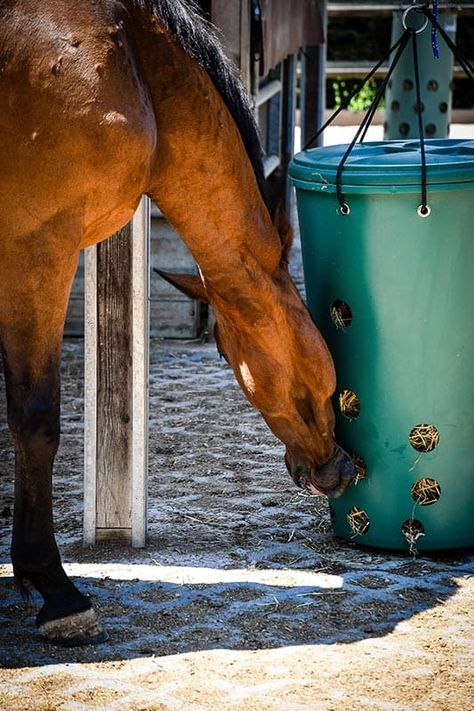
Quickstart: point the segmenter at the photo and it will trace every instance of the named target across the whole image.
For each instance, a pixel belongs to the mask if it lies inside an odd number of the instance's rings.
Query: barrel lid
[[[355,145],[343,167],[342,185],[377,185],[420,185],[421,157],[420,141],[411,139],[361,143]],[[474,140],[452,139],[431,139],[425,141],[428,185],[474,181]],[[309,149],[295,155],[289,167],[289,173],[294,182],[335,184],[338,167],[348,147],[348,144]]]

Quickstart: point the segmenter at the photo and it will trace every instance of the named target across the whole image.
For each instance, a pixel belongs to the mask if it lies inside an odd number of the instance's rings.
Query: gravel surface
[[[83,590],[92,596],[110,635],[107,643],[96,647],[57,649],[40,641],[33,622],[39,599],[24,603],[13,588],[8,554],[12,503],[12,456],[5,426],[0,432],[2,498],[0,502],[0,709],[6,709],[249,709],[472,709],[474,705],[472,670],[474,640],[468,614],[472,601],[474,559],[464,556],[414,559],[372,551],[336,539],[331,532],[327,501],[296,491],[283,465],[283,449],[242,396],[227,365],[218,357],[213,344],[152,341],[151,354],[149,537],[144,551],[107,543],[90,550],[81,546],[82,480],[83,342],[69,339],[63,346],[63,436],[55,473],[55,507],[58,538],[68,571]]]

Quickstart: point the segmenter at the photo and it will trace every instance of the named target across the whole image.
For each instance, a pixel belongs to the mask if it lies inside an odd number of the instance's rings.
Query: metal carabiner
[[[404,29],[415,33],[416,34],[423,32],[426,28],[428,24],[428,19],[425,15],[424,24],[420,28],[416,29],[407,26],[406,19],[409,13],[413,10],[421,10],[426,7],[426,3],[417,3],[419,4],[414,4],[406,8],[402,16],[402,24]]]

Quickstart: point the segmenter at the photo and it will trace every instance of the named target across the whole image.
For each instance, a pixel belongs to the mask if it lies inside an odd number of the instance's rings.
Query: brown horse
[[[90,603],[69,580],[62,567],[53,532],[51,472],[59,440],[59,362],[65,312],[80,250],[105,238],[129,221],[143,193],[149,195],[179,232],[199,264],[202,280],[175,279],[187,290],[211,303],[217,318],[219,348],[226,355],[245,394],[287,448],[286,463],[297,484],[331,496],[339,495],[353,478],[353,463],[333,441],[334,417],[330,399],[336,386],[332,358],[288,274],[289,227],[281,214],[274,225],[265,196],[259,143],[250,108],[214,37],[194,9],[181,0],[35,0],[0,0],[0,329],[8,402],[8,419],[17,457],[12,553],[15,578],[22,588],[33,584],[45,600],[36,622],[45,637],[61,644],[96,642],[103,633]]]

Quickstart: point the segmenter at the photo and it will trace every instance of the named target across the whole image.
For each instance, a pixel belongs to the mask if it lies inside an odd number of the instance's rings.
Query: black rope
[[[404,33],[401,37],[401,44],[399,50],[395,56],[384,79],[383,79],[371,105],[368,110],[366,117],[364,117],[365,125],[364,129],[360,134],[360,142],[362,143],[365,139],[366,135],[374,116],[381,99],[385,93],[392,74],[409,39],[407,33]]]
[[[416,31],[412,31],[413,57],[416,95],[416,107],[418,118],[418,127],[420,144],[421,160],[421,214],[427,215],[427,176],[426,157],[425,144],[423,132],[423,121],[422,117],[423,107],[421,97],[419,66],[417,42],[417,35]]]
[[[338,108],[306,143],[302,150],[306,150],[324,131],[333,121],[338,116],[340,112],[347,108],[350,102],[361,90],[365,85],[375,74],[378,70],[386,61],[390,56],[399,46],[403,40],[403,34],[377,64],[373,68],[355,87],[351,93],[343,100]]]
[[[407,28],[397,41],[367,75],[341,103],[337,110],[333,113],[302,149],[306,150],[316,140],[333,121],[342,110],[346,109],[352,98],[358,94],[365,85],[369,81],[395,50],[397,50],[384,79],[381,83],[371,104],[361,122],[352,141],[347,148],[338,166],[336,177],[336,193],[342,214],[349,214],[350,210],[345,201],[342,189],[342,174],[345,164],[358,140],[363,141],[393,72],[411,37],[413,46],[413,56],[420,146],[421,160],[421,204],[419,208],[419,215],[424,216],[431,214],[427,202],[427,172],[426,151],[423,127],[421,92],[418,51],[416,36],[419,31],[414,28]],[[435,57],[439,56],[438,51],[436,32],[440,34],[470,80],[474,82],[474,68],[470,62],[453,42],[438,21],[437,16],[437,1],[433,5],[435,13],[430,10],[428,2],[422,6],[418,5],[413,8],[425,15],[432,25],[432,44]]]
[[[353,139],[346,150],[339,164],[336,176],[336,193],[342,212],[347,215],[347,208],[342,190],[341,181],[343,168],[358,139],[361,135],[365,136],[367,130],[372,120],[378,105],[393,72],[410,38],[411,30],[406,29],[400,39],[398,49],[387,72],[385,79],[380,86],[372,103],[359,126]]]

